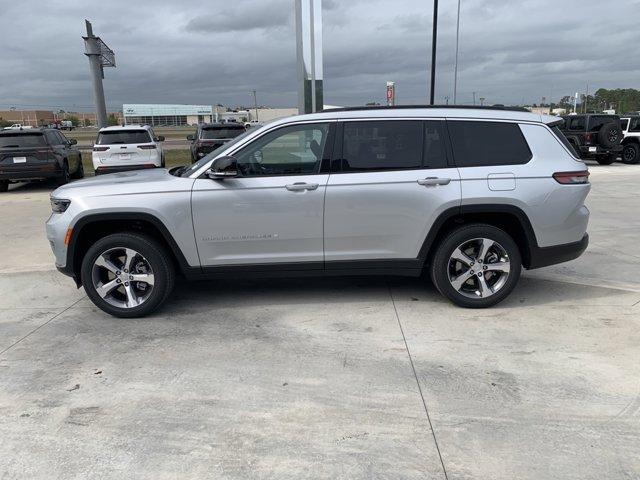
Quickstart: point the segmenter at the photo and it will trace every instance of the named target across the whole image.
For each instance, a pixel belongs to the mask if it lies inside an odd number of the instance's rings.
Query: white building
[[[160,104],[123,104],[123,114],[125,124],[146,124],[154,126],[196,125],[200,123],[211,123],[213,120],[213,111],[212,106],[202,105]]]

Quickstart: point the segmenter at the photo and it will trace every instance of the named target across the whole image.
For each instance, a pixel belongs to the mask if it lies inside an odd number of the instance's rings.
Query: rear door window
[[[108,131],[100,132],[98,136],[97,144],[101,145],[122,144],[150,143],[151,139],[149,133],[145,130],[115,130],[113,131]]]
[[[564,120],[568,123],[568,129],[570,130],[577,131],[581,131],[585,130],[586,126],[586,124],[585,117],[568,117],[570,118]]]
[[[629,120],[627,119],[621,119],[621,126],[622,130],[627,130],[629,124]]]
[[[533,155],[518,124],[505,122],[471,121],[448,121],[448,126],[451,139],[455,162],[458,167],[470,167],[524,164],[530,161]]]
[[[421,168],[423,159],[423,121],[414,121],[388,120],[390,121],[357,121],[344,123],[342,172],[362,172]]]
[[[634,132],[640,132],[640,117],[635,117],[630,120],[630,126],[629,131]]]
[[[22,133],[20,134],[0,134],[0,148],[22,148],[46,146],[44,135],[41,133]]]

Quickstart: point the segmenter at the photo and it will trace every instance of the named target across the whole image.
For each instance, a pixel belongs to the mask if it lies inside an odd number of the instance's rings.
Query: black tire
[[[8,183],[10,183],[6,180],[0,180],[0,193],[3,193],[8,191]]]
[[[71,177],[71,178],[76,179],[80,179],[84,178],[85,174],[84,173],[84,169],[81,156],[80,154],[79,160],[79,164],[76,171]]]
[[[603,124],[597,135],[598,143],[605,148],[610,148],[620,144],[622,140],[622,133],[619,127],[614,123]]]
[[[500,228],[485,224],[469,224],[455,229],[442,240],[437,247],[430,266],[430,272],[432,281],[440,293],[458,306],[469,308],[485,308],[495,305],[505,299],[515,287],[520,276],[522,266],[521,255],[518,247],[512,237]],[[479,297],[475,298],[468,297],[456,290],[449,279],[450,259],[454,251],[465,242],[485,238],[496,242],[504,249],[509,260],[510,270],[502,286],[494,293],[484,298]],[[483,273],[483,277],[489,279],[486,281],[491,281],[491,277],[484,277],[488,274]],[[470,268],[478,268],[476,265]]]
[[[622,155],[622,161],[626,164],[637,164],[640,160],[640,145],[634,143],[630,143],[625,145]]]
[[[62,171],[57,181],[58,186],[59,185],[64,185],[68,183],[70,179],[69,166],[67,160],[65,160],[62,167]]]
[[[601,155],[603,156],[598,156],[597,160],[598,164],[603,165],[609,165],[613,164],[616,159],[617,158],[613,155]]]
[[[106,236],[92,245],[83,258],[81,268],[81,280],[87,295],[98,308],[114,316],[124,318],[135,318],[149,315],[161,306],[173,290],[175,279],[175,272],[173,263],[169,253],[155,239],[141,234],[119,233]],[[94,286],[92,276],[93,265],[97,258],[105,252],[115,248],[130,248],[141,254],[147,261],[152,270],[155,279],[153,288],[147,299],[137,307],[125,308],[117,307],[104,300],[97,292]]]

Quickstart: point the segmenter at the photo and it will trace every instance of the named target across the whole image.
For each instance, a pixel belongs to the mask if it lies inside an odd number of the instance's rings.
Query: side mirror
[[[71,145],[75,145],[77,144],[77,140],[75,139],[69,139],[69,144]]]
[[[165,141],[165,137],[163,136],[158,136],[157,139],[157,141],[161,142]]]
[[[195,136],[192,134],[188,135],[186,138],[188,139],[186,140],[193,141],[195,140]]]
[[[211,179],[220,179],[236,177],[238,176],[237,165],[237,161],[234,157],[230,156],[224,156],[219,158],[214,162],[212,166],[205,174]]]

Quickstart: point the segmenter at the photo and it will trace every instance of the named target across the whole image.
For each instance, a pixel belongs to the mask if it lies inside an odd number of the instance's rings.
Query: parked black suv
[[[194,162],[200,159],[212,151],[246,131],[246,127],[242,124],[238,123],[215,123],[211,124],[205,124],[199,125],[195,135],[188,135],[186,138],[192,142],[190,148],[192,161]]]
[[[581,159],[595,159],[600,165],[610,165],[621,155],[623,148],[622,143],[623,135],[619,116],[603,114],[579,114],[563,116],[564,124],[560,128]]]
[[[9,182],[39,180],[49,178],[57,178],[60,185],[67,183],[70,178],[83,178],[84,174],[81,155],[76,145],[77,141],[73,139],[68,139],[56,129],[44,128],[42,129],[13,129],[0,131],[0,192],[7,192]]]

